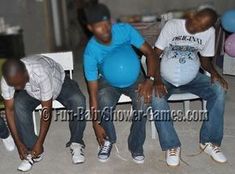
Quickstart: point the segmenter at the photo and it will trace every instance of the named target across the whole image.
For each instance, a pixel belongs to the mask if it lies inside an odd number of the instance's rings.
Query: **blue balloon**
[[[109,84],[115,87],[124,88],[129,86],[135,83],[139,75],[140,71],[140,61],[137,54],[135,52],[132,48],[131,46],[120,46],[122,47],[115,48],[104,60],[102,68],[104,78],[106,79]]]
[[[229,10],[227,11],[223,14],[223,15],[221,19],[223,28],[227,31],[229,32],[233,32],[231,33],[235,32],[235,10]]]

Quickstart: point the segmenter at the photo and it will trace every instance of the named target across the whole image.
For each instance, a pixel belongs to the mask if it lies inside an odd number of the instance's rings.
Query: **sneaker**
[[[72,154],[72,161],[74,164],[78,164],[83,163],[85,162],[84,149],[84,145],[77,143],[73,143],[70,145],[70,149]]]
[[[106,140],[105,139],[104,145],[100,147],[100,149],[98,153],[98,158],[100,162],[106,162],[109,158],[111,151],[112,147],[112,143],[110,141]]]
[[[170,149],[166,151],[166,159],[167,165],[172,166],[178,166],[180,162],[180,147],[178,147],[176,148]]]
[[[22,160],[22,161],[18,168],[16,169],[23,172],[27,172],[31,170],[34,163],[36,162],[40,162],[43,158],[43,153],[36,158],[32,158],[32,155],[30,154],[27,155],[26,159]]]
[[[11,135],[9,135],[8,138],[4,139],[2,139],[4,145],[7,151],[13,151],[15,148],[15,144],[13,139]]]
[[[212,157],[212,159],[216,161],[217,162],[221,163],[225,163],[227,160],[227,159],[221,150],[222,149],[218,146],[211,144],[213,143],[209,143],[201,144],[200,142],[200,148],[205,152]]]
[[[143,164],[144,163],[144,159],[145,159],[144,155],[138,155],[132,154],[133,161],[138,164]]]

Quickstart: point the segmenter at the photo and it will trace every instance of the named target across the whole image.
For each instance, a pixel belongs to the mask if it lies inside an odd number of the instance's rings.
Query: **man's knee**
[[[212,85],[212,87],[214,92],[217,98],[217,99],[222,100],[224,100],[225,96],[225,90],[221,85],[220,83],[216,82]]]
[[[69,98],[68,100],[71,105],[77,108],[84,108],[85,110],[86,106],[86,98],[85,97],[82,93],[78,94],[78,93],[74,95]]]

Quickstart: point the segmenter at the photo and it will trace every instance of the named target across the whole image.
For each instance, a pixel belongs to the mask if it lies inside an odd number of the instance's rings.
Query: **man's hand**
[[[146,80],[138,85],[138,87],[137,92],[139,93],[139,97],[143,97],[142,96],[144,97],[144,102],[146,103],[150,103],[151,101],[153,89],[153,81],[146,79]]]
[[[160,98],[166,95],[168,92],[166,87],[161,80],[157,80],[155,86],[155,97],[156,95],[159,99]]]
[[[25,159],[28,154],[29,153],[27,148],[26,147],[23,143],[19,143],[17,144],[16,144],[18,151],[19,156],[21,160]]]
[[[104,142],[107,137],[105,131],[102,126],[98,125],[100,124],[95,124],[94,126],[93,124],[94,131],[98,142],[100,146],[104,144]]]
[[[228,83],[217,73],[212,73],[211,75],[211,79],[212,83],[215,83],[217,80],[227,92],[228,88]]]
[[[43,144],[42,144],[38,142],[37,141],[33,147],[31,154],[33,158],[35,158],[42,154],[43,152]]]

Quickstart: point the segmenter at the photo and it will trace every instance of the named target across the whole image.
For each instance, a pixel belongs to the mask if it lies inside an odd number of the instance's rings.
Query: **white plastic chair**
[[[71,51],[67,52],[63,52],[51,53],[40,54],[52,59],[61,65],[65,71],[69,73],[70,78],[72,79],[72,75],[74,67],[73,60],[73,55]],[[34,131],[36,135],[38,135],[37,128],[36,118],[35,115],[35,111],[40,111],[42,108],[40,104],[33,112],[33,117]],[[55,109],[60,109],[65,107],[59,102],[55,100],[54,100],[52,104],[52,108]]]

